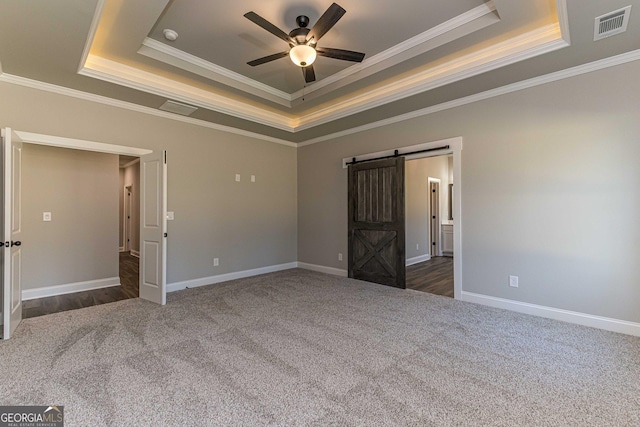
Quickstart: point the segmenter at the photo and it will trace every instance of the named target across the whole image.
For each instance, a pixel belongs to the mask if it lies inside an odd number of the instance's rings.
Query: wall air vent
[[[190,116],[193,112],[197,110],[197,107],[189,105],[176,102],[175,101],[167,100],[163,105],[158,108],[161,110],[166,111],[185,116]]]
[[[595,19],[594,40],[595,41],[620,33],[625,32],[628,24],[631,6],[627,6],[627,7],[614,11],[598,17]]]

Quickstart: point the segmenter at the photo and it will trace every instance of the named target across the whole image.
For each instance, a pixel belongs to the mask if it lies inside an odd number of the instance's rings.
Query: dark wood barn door
[[[349,166],[348,193],[348,210],[349,256],[348,263],[349,277],[405,289],[405,211],[404,180],[404,157],[396,157],[389,159],[365,162]]]

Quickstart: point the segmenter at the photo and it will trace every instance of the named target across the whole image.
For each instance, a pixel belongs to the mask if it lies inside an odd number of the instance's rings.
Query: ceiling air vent
[[[161,110],[166,111],[185,116],[191,115],[197,108],[190,105],[184,104],[169,100],[167,100],[163,105],[158,108]]]
[[[595,19],[594,40],[595,41],[620,33],[625,32],[628,24],[631,6],[627,6],[627,7],[614,11],[598,17]]]

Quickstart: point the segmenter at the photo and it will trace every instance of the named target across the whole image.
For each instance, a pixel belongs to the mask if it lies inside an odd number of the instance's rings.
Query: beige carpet
[[[161,307],[136,299],[23,321],[13,339],[0,344],[0,404],[65,405],[66,426],[362,425],[471,426],[640,426],[640,339],[632,337],[475,305],[413,291],[407,291],[301,270],[292,270],[169,294],[168,306]]]

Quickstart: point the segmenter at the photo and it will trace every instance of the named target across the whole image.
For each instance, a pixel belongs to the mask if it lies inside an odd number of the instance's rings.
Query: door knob
[[[16,246],[21,246],[21,241],[11,241],[11,247]]]

